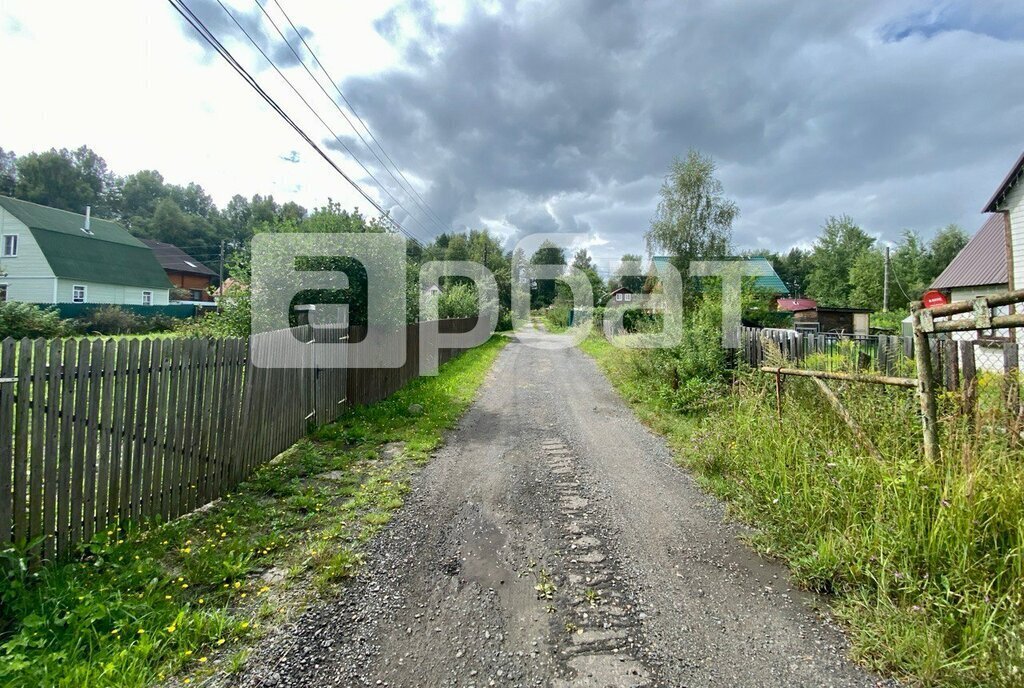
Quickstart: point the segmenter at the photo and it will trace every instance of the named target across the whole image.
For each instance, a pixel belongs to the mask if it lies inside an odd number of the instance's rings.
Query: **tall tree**
[[[733,222],[739,213],[737,204],[725,197],[722,184],[715,176],[716,166],[711,157],[691,149],[685,159],[674,158],[669,173],[660,190],[660,200],[656,214],[645,236],[649,253],[664,253],[672,257],[673,262],[683,276],[687,275],[689,263],[694,260],[717,258],[727,255],[731,242]],[[684,285],[689,288],[689,280],[684,280]]]
[[[930,284],[949,264],[964,247],[970,239],[961,227],[955,224],[950,224],[938,231],[929,243],[926,261],[926,281]]]
[[[549,241],[544,241],[531,258],[530,262],[535,265],[566,265],[565,250]],[[536,280],[532,287],[533,297],[533,305],[538,308],[545,308],[553,303],[557,292],[555,280],[547,279]]]
[[[583,272],[590,284],[593,298],[595,304],[600,304],[604,303],[607,292],[604,282],[600,276],[589,252],[585,248],[577,251],[574,255],[572,266],[573,267]]]
[[[871,248],[876,241],[854,223],[849,216],[830,217],[814,245],[811,257],[813,267],[808,278],[807,293],[823,305],[830,306],[848,306],[851,292],[850,269],[861,253]]]
[[[6,151],[0,147],[0,195],[12,196],[15,191],[17,176],[16,164],[17,156],[13,151]]]
[[[864,308],[869,308],[875,311],[881,310],[883,302],[884,262],[884,255],[881,249],[873,247],[861,252],[851,267],[849,275],[850,287],[849,306]]]
[[[102,158],[83,145],[74,151],[53,149],[43,153],[30,153],[17,159],[17,177],[14,194],[19,198],[40,204],[80,213],[84,212],[86,206],[92,206],[98,216],[109,216],[113,209],[108,194],[114,188],[113,177]]]
[[[609,285],[609,289],[621,287],[625,288],[632,292],[638,294],[642,292],[646,278],[642,273],[642,257],[635,254],[625,254],[620,258],[620,263]]]
[[[925,290],[930,281],[928,274],[928,251],[918,234],[910,230],[905,230],[891,255],[890,270],[893,282],[890,288],[890,306],[895,309],[907,308],[912,300],[918,299]]]

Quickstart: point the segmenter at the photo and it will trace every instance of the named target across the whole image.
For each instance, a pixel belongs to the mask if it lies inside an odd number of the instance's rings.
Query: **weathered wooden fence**
[[[377,337],[407,337],[406,365],[391,369],[356,368],[318,367],[312,347],[303,348],[302,366],[289,368],[254,367],[249,351],[260,346],[274,359],[293,343],[357,341],[368,335],[364,328],[300,327],[238,339],[4,340],[0,349],[0,546],[41,541],[32,553],[44,559],[58,558],[113,524],[154,519],[169,520],[220,497],[261,465],[305,435],[311,426],[335,421],[346,406],[371,403],[389,395],[418,375],[418,324],[400,330],[370,333]],[[476,319],[443,321],[441,332],[467,332]],[[441,363],[457,352],[442,349]]]

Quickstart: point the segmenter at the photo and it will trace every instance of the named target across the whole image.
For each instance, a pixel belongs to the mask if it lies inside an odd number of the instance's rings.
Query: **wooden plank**
[[[14,417],[14,399],[15,391],[13,382],[0,383],[0,546],[11,543],[13,534],[13,491],[14,449],[13,443]],[[0,377],[13,378],[16,352],[16,340],[7,337],[0,345]]]
[[[203,498],[205,478],[204,474],[207,460],[203,445],[203,437],[204,425],[208,417],[209,409],[205,399],[209,385],[208,377],[209,373],[209,359],[212,354],[213,341],[202,341],[198,351],[199,357],[199,365],[197,373],[196,408],[193,425],[193,444],[192,491],[190,508],[194,508],[204,503]]]
[[[183,463],[181,485],[182,492],[179,498],[180,510],[184,512],[194,508],[196,496],[196,467],[198,454],[196,450],[196,442],[199,410],[198,401],[200,390],[202,359],[202,351],[206,345],[205,341],[193,340],[188,343],[188,386],[185,407],[184,432],[182,440]]]
[[[33,343],[26,338],[20,341],[17,357],[16,367],[17,386],[14,391],[15,417],[15,439],[13,489],[13,541],[25,543],[29,529],[28,492],[28,482],[30,478],[28,460],[29,454],[31,414],[31,384]],[[32,474],[31,479],[39,480],[40,476]]]
[[[33,341],[33,365],[31,430],[29,467],[31,478],[29,492],[29,526],[28,539],[33,540],[44,534],[43,523],[43,497],[45,486],[44,458],[46,453],[45,443],[46,439],[45,427],[46,417],[46,388],[47,380],[46,373],[47,341],[41,338]],[[31,553],[36,556],[43,556],[43,547],[34,549]]]
[[[112,434],[110,480],[108,510],[110,523],[117,523],[125,518],[127,498],[127,474],[126,461],[130,454],[130,438],[131,414],[130,409],[134,403],[134,392],[130,391],[135,378],[131,373],[129,368],[133,349],[137,352],[138,340],[117,342],[114,396],[114,411],[111,430]]]
[[[148,378],[144,455],[145,459],[142,475],[141,500],[141,515],[145,520],[154,516],[159,512],[153,501],[155,488],[154,484],[158,477],[156,447],[161,430],[159,411],[160,401],[160,370],[162,363],[162,339],[152,340]]]
[[[63,344],[58,340],[52,340],[49,345],[46,386],[46,424],[45,445],[43,456],[44,491],[43,496],[43,517],[40,533],[46,536],[43,548],[43,556],[47,561],[56,558],[57,532],[57,496],[59,492],[59,477],[58,460],[59,448],[58,439],[61,431],[59,413],[62,392]]]
[[[138,521],[143,517],[142,504],[142,496],[145,450],[145,427],[148,406],[152,344],[152,339],[140,340],[140,346],[137,370],[137,389],[134,408],[130,409],[134,430],[130,465],[130,484],[129,519]]]
[[[89,340],[81,339],[78,343],[78,350],[74,374],[75,393],[74,412],[69,414],[74,426],[72,438],[72,469],[70,490],[71,507],[70,516],[69,545],[73,547],[82,541],[83,529],[84,476],[86,465],[88,402],[89,379],[92,346]]]
[[[178,339],[169,344],[170,351],[165,350],[168,363],[163,372],[166,380],[165,433],[163,439],[163,456],[160,503],[160,512],[162,520],[166,521],[176,516],[177,491],[180,485],[180,458],[178,437],[181,418],[179,398],[179,392],[184,386],[184,376],[182,368],[184,358],[182,341]]]
[[[228,406],[222,413],[224,420],[224,448],[222,453],[227,467],[227,482],[229,488],[233,488],[242,478],[242,474],[236,458],[237,454],[236,448],[239,441],[240,410],[242,377],[241,340],[234,338],[229,341],[229,364],[227,380],[228,384]]]
[[[944,380],[947,390],[952,391],[959,390],[960,385],[959,378],[959,360],[957,342],[950,340],[945,340],[942,342],[943,354]]]
[[[99,448],[97,462],[95,509],[96,528],[97,532],[108,527],[114,518],[109,508],[110,494],[111,457],[115,455],[112,448],[114,444],[113,414],[114,400],[114,392],[118,384],[116,362],[118,340],[112,339],[104,342],[102,354],[102,374],[101,378],[102,388],[98,420],[99,432]]]
[[[977,398],[977,378],[974,341],[961,341],[959,343],[962,372],[963,398],[963,410],[966,415],[973,416],[976,408]]]
[[[65,340],[63,345],[61,369],[57,372],[62,378],[60,402],[57,406],[60,429],[57,483],[56,490],[56,535],[57,557],[69,552],[69,544],[68,540],[71,514],[71,475],[75,379],[78,351],[74,340]]]
[[[86,453],[85,470],[85,481],[83,503],[83,519],[82,542],[90,542],[96,530],[96,488],[98,471],[100,394],[102,390],[103,356],[103,341],[97,339],[91,342],[90,366],[88,373],[89,386],[87,408],[87,417],[82,419],[83,426],[87,423],[85,449]]]
[[[1005,406],[1014,418],[1018,414],[1020,405],[1019,383],[1018,378],[1019,371],[1018,343],[1003,343],[1004,392]]]

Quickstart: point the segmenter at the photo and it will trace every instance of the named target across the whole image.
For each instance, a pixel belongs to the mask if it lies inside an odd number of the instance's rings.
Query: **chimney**
[[[90,231],[91,205],[86,207],[84,230],[89,233]]]

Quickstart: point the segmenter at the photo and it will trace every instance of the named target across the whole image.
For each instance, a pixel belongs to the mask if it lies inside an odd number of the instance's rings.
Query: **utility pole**
[[[883,299],[883,303],[882,312],[888,312],[889,295],[890,253],[890,248],[888,245],[885,247],[884,264]]]

